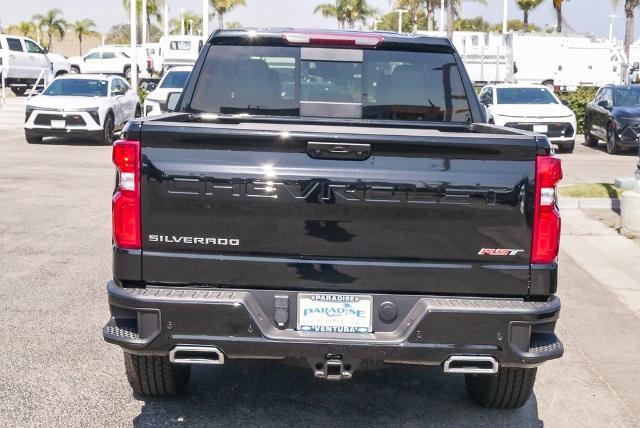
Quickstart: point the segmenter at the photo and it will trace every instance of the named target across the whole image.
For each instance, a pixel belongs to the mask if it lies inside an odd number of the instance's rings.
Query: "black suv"
[[[640,85],[606,85],[598,91],[593,101],[588,104],[586,109],[584,126],[585,138],[585,143],[590,146],[597,146],[600,139],[607,143],[607,153],[616,154],[625,149],[632,149],[638,147],[640,132]]]

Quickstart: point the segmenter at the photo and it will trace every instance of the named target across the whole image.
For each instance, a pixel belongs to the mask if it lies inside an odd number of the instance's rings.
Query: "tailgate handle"
[[[308,150],[307,152],[310,157],[318,159],[333,159],[356,160],[365,160],[371,156],[371,148],[370,144],[350,143],[338,143],[316,142],[308,142]]]

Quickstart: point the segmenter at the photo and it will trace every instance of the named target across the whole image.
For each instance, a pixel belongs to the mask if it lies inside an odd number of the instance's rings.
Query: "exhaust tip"
[[[452,356],[446,360],[444,364],[444,372],[447,373],[483,374],[494,374],[498,372],[499,364],[494,357],[488,356]]]
[[[169,359],[171,363],[182,364],[199,364],[220,365],[224,364],[225,357],[223,353],[219,348],[211,346],[202,346],[180,345],[174,347],[169,354]]]

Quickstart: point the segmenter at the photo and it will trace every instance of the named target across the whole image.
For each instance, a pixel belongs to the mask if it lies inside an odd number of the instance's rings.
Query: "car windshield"
[[[190,74],[190,71],[172,71],[174,72],[169,72],[160,85],[160,88],[183,88]]]
[[[614,93],[615,105],[623,107],[638,106],[640,105],[640,87],[634,87],[623,87],[614,89]]]
[[[108,92],[108,82],[105,80],[79,79],[59,79],[52,82],[43,93],[43,95],[54,96],[75,96],[98,97],[106,97]]]
[[[557,101],[547,88],[519,88],[515,87],[513,88],[497,88],[497,104],[557,104]]]
[[[370,50],[361,51],[360,57],[352,54],[353,59],[330,60],[324,59],[310,47],[303,51],[298,47],[240,46],[214,45],[209,50],[199,77],[191,105],[192,111],[233,114],[263,114],[293,116],[338,117],[389,120],[451,122],[468,122],[471,116],[466,94],[453,54],[441,52],[421,52]]]

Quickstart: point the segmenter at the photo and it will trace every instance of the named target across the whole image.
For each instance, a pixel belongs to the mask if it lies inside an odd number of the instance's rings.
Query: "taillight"
[[[330,46],[359,47],[378,47],[384,40],[383,36],[377,35],[356,33],[338,32],[310,32],[289,32],[283,33],[283,37],[290,45]]]
[[[561,159],[551,156],[537,156],[536,161],[536,184],[532,250],[531,263],[543,264],[554,262],[558,256],[561,224],[560,214],[557,206],[556,185],[562,178]]]
[[[117,140],[113,146],[113,162],[117,168],[118,178],[118,186],[112,200],[113,241],[117,247],[127,249],[141,249],[140,191],[140,142],[131,140]]]

